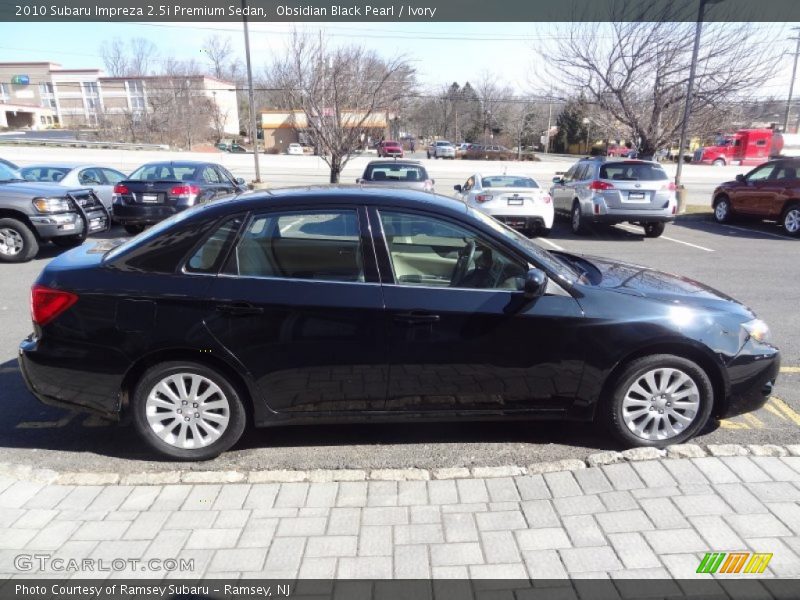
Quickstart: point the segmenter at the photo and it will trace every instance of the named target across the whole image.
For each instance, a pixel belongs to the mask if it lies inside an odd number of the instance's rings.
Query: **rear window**
[[[196,180],[198,168],[196,165],[191,165],[175,163],[169,163],[167,164],[154,164],[144,165],[132,173],[128,179],[143,181],[174,180],[179,181]]]
[[[667,180],[668,177],[666,173],[661,167],[647,163],[626,163],[609,163],[602,166],[599,173],[600,179],[628,181],[650,181]]]
[[[427,171],[420,165],[396,164],[382,164],[368,167],[366,172],[365,179],[369,181],[424,181],[428,179]]]
[[[536,181],[530,178],[509,176],[488,176],[482,178],[482,180],[484,187],[505,187],[528,188],[537,188],[539,187]]]
[[[452,143],[448,141],[437,141],[436,144],[438,146],[452,146]]]

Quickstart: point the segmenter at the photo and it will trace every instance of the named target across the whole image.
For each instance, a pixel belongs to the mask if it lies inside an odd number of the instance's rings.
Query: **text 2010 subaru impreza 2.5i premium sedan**
[[[745,306],[698,283],[638,266],[549,251],[461,202],[424,192],[333,187],[288,189],[244,194],[233,200],[188,209],[108,252],[88,245],[59,256],[46,267],[31,290],[34,333],[20,344],[19,361],[28,387],[42,402],[93,411],[115,419],[129,415],[144,440],[155,450],[177,459],[208,459],[233,446],[249,421],[258,426],[362,420],[561,418],[604,421],[625,445],[660,446],[688,440],[710,419],[753,410],[763,405],[779,371],[779,351],[769,343],[767,327]]]

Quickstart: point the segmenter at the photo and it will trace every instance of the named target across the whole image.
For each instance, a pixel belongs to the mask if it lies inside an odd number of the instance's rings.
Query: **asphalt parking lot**
[[[784,367],[773,397],[761,411],[711,425],[697,441],[701,443],[797,443],[800,426],[800,319],[797,309],[798,297],[795,277],[799,241],[785,236],[774,224],[739,224],[724,226],[701,220],[688,220],[669,225],[661,239],[645,239],[640,228],[624,225],[600,228],[591,236],[579,238],[571,234],[565,221],[558,220],[551,236],[540,241],[546,247],[635,262],[702,281],[746,303],[771,325],[775,342],[782,350]],[[600,449],[614,448],[613,442],[591,424],[515,423],[434,423],[408,428],[405,424],[290,427],[249,431],[235,449],[199,469],[267,469],[437,467],[520,464],[585,456]],[[0,444],[3,460],[66,470],[111,470],[122,473],[175,468],[175,464],[157,459],[145,451],[132,429],[108,424],[86,415],[78,415],[40,405],[26,390],[16,365],[16,344],[30,332],[28,297],[30,286],[44,265],[62,250],[47,245],[36,260],[23,265],[0,265],[0,386],[4,415],[0,425]],[[112,237],[124,234],[116,230],[104,235]]]

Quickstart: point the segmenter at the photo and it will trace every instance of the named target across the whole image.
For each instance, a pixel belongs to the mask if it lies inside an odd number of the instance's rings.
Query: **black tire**
[[[144,231],[145,227],[144,225],[125,225],[124,228],[127,233],[131,235],[137,235],[143,231]]]
[[[0,221],[0,262],[13,263],[20,263],[29,261],[37,255],[39,248],[39,243],[35,234],[28,226],[25,222],[10,218],[2,218]]]
[[[75,236],[67,236],[52,238],[51,240],[53,244],[61,248],[73,248],[79,246],[84,242],[85,238],[82,236],[77,235]]]
[[[146,371],[138,381],[131,402],[132,420],[137,431],[150,448],[167,457],[178,460],[206,460],[214,458],[234,445],[242,435],[247,421],[245,408],[239,393],[226,377],[216,370],[205,365],[190,361],[170,361],[153,366]],[[198,375],[215,384],[221,392],[221,396],[211,396],[227,400],[228,422],[227,426],[219,437],[209,445],[196,448],[182,448],[166,441],[158,436],[148,421],[147,410],[147,399],[153,388],[169,376]],[[172,425],[173,430],[179,427],[183,424],[179,422]],[[172,411],[165,409],[164,415],[171,415]],[[192,418],[192,414],[184,418]]]
[[[703,429],[711,414],[714,401],[713,386],[706,372],[693,361],[678,356],[667,354],[658,354],[635,359],[626,365],[612,383],[609,394],[600,404],[600,417],[604,420],[612,435],[627,446],[648,446],[661,448],[673,444],[683,443]],[[689,377],[696,387],[699,404],[692,421],[675,435],[665,439],[648,439],[647,434],[640,436],[633,432],[625,422],[623,403],[627,392],[636,381],[652,370],[665,368],[676,369]],[[657,408],[656,402],[666,402],[662,400],[650,400],[653,404],[645,415],[649,415],[650,411],[665,410]],[[671,424],[676,430],[677,419]],[[646,424],[645,431],[653,426]]]
[[[730,223],[733,219],[733,213],[730,199],[725,195],[720,195],[715,200],[713,205],[714,215],[714,220],[718,223]]]
[[[661,222],[650,222],[643,225],[645,237],[651,238],[655,238],[659,237],[664,233],[665,227],[665,223]]]
[[[586,221],[582,213],[580,203],[576,200],[573,204],[570,215],[570,224],[572,231],[575,235],[586,235],[588,232]]]
[[[781,224],[786,232],[788,234],[794,237],[800,237],[800,204],[794,203],[785,208],[781,216]]]
[[[726,161],[724,159],[720,158],[719,158],[717,159],[716,159],[712,162],[713,166],[724,166],[726,165]]]
[[[534,230],[534,233],[539,237],[548,237],[550,236],[552,232],[552,228],[549,228],[544,226],[540,226]]]

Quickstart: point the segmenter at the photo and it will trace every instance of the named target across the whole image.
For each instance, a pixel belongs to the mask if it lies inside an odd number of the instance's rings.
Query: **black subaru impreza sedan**
[[[561,418],[604,421],[625,446],[662,446],[690,439],[710,420],[761,408],[779,372],[779,352],[769,341],[769,330],[747,307],[697,282],[631,264],[544,250],[529,239],[457,201],[421,191],[321,186],[248,193],[228,202],[203,205],[182,212],[121,245],[85,245],[53,259],[31,289],[34,332],[20,344],[19,363],[30,391],[43,402],[131,421],[150,447],[174,459],[211,459],[236,443],[248,422],[258,426],[370,420]]]

